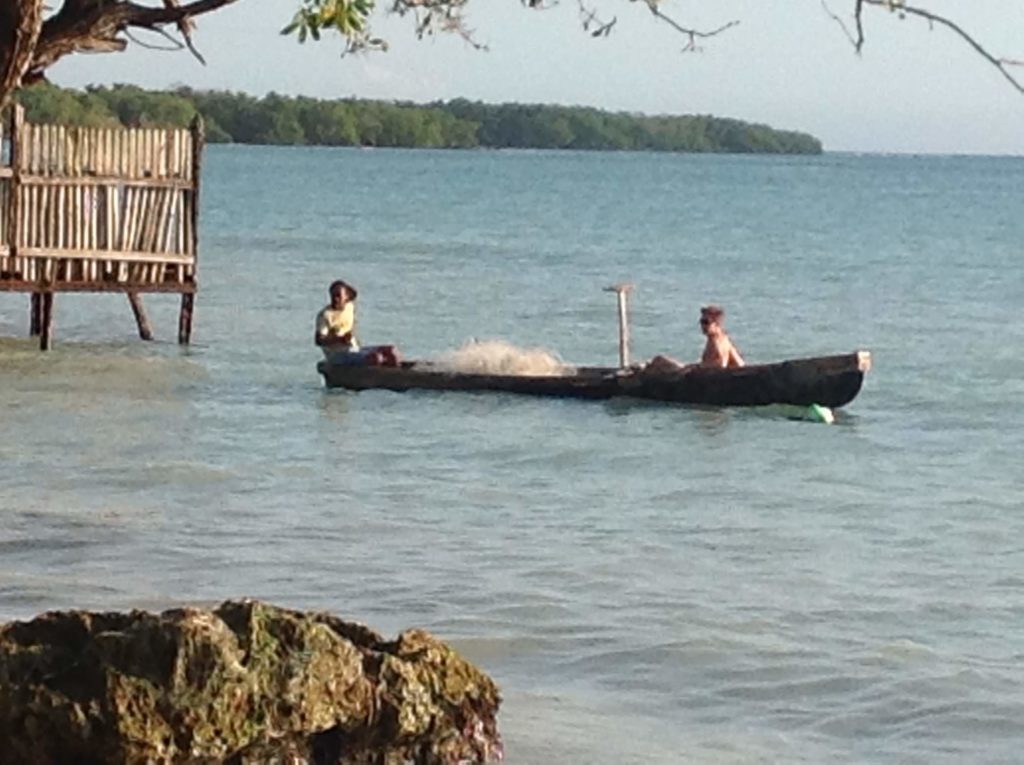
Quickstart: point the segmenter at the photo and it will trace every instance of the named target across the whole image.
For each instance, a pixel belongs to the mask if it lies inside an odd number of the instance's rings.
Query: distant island
[[[152,91],[129,85],[91,86],[82,91],[41,83],[17,94],[30,121],[95,126],[186,126],[197,112],[202,115],[210,142],[251,144],[428,148],[511,148],[722,153],[821,154],[823,144],[812,135],[729,119],[702,115],[653,116],[556,105],[490,104],[461,99],[423,104],[355,99],[328,100],[272,94],[259,98],[240,93],[195,90],[184,87],[169,91]]]

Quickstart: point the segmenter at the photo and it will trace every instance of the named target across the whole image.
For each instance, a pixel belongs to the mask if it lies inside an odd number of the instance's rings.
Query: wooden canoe
[[[694,365],[670,372],[646,372],[638,368],[582,367],[567,375],[502,375],[456,372],[439,368],[427,362],[404,362],[396,367],[338,364],[326,359],[317,364],[328,388],[344,388],[352,390],[381,389],[400,391],[416,389],[465,391],[499,391],[526,395],[591,399],[626,397],[700,405],[723,406],[757,406],[780,404],[807,406],[814,404],[834,408],[846,405],[856,397],[871,363],[870,354],[864,350],[849,354],[792,360],[732,369],[714,369]]]

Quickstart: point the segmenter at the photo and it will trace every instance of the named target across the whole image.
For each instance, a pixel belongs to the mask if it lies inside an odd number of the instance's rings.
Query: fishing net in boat
[[[477,341],[473,340],[456,350],[445,352],[430,360],[433,366],[446,371],[482,374],[507,375],[567,375],[576,373],[575,367],[566,364],[553,352],[540,348],[522,348],[500,340]]]

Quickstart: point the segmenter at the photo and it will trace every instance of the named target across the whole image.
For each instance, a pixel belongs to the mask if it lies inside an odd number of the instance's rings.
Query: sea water
[[[743,157],[612,153],[405,151],[214,146],[206,153],[194,345],[183,352],[174,342],[176,299],[147,295],[158,342],[137,341],[129,306],[121,296],[57,296],[55,351],[41,355],[27,335],[28,297],[0,294],[0,361],[0,619],[23,618],[53,608],[160,608],[250,595],[293,607],[326,609],[386,631],[422,626],[450,641],[495,678],[505,694],[500,721],[512,763],[1014,762],[1024,744],[1024,191],[1023,159],[900,156]],[[752,362],[869,349],[875,362],[859,397],[829,427],[748,411],[519,398],[508,395],[325,391],[314,369],[313,319],[335,277],[358,286],[358,335],[363,344],[394,343],[406,357],[440,357],[476,339],[546,350],[568,364],[615,364],[618,350],[616,297],[602,288],[629,280],[634,358],[699,356],[698,307],[717,301],[740,351]]]

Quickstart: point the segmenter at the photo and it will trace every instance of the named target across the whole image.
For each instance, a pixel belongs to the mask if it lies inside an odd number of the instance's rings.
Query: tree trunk
[[[30,66],[41,31],[43,22],[43,0],[4,0],[0,5],[0,30],[5,30],[0,33],[0,109],[6,106],[12,94],[21,86],[23,78]]]

